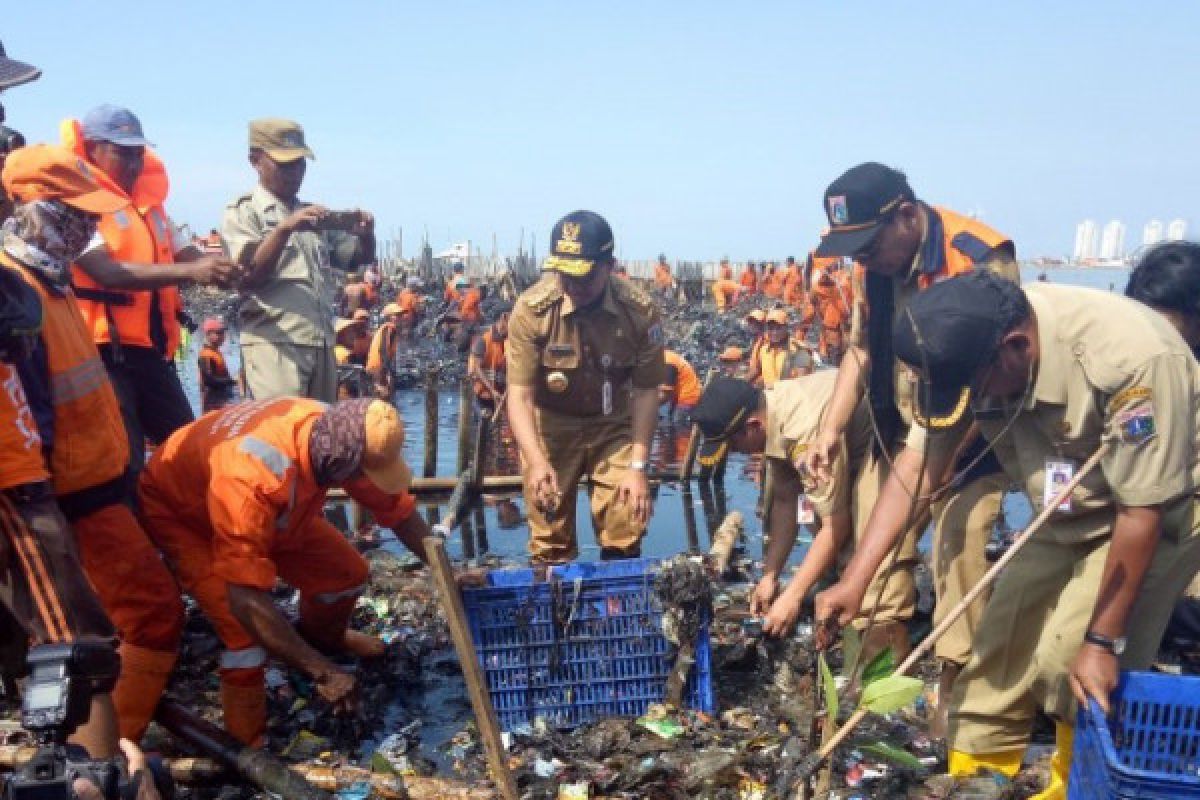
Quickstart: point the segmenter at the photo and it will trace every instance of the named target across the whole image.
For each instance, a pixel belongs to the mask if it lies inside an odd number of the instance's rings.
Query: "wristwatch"
[[[632,470],[643,472],[646,472],[647,467],[647,463],[644,461],[631,461],[628,467]]]
[[[1102,648],[1117,656],[1122,655],[1126,648],[1127,638],[1125,637],[1110,638],[1094,632],[1089,631],[1085,634],[1084,641]]]

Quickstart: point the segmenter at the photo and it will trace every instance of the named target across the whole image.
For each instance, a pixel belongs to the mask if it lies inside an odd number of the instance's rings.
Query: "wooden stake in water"
[[[515,783],[508,769],[499,725],[469,629],[461,596],[446,553],[445,544],[439,537],[428,537],[426,541],[427,557],[441,596],[450,630],[460,663],[492,778],[504,800],[517,800],[518,796]]]
[[[436,367],[431,367],[426,374],[425,393],[425,430],[423,475],[428,478],[436,476],[438,440],[438,393],[437,389],[438,373]]]

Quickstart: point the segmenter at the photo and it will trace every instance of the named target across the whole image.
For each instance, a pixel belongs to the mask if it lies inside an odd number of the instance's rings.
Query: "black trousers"
[[[194,413],[181,384],[173,362],[166,360],[153,349],[123,345],[118,350],[109,345],[101,345],[99,349],[118,399],[130,445],[130,472],[135,475],[141,471],[145,461],[145,439],[149,440],[156,445],[161,444],[171,433],[194,420]]]

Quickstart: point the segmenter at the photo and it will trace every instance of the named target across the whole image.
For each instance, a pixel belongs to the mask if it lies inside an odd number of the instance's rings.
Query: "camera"
[[[91,759],[83,749],[66,743],[68,737],[89,718],[92,694],[111,691],[119,671],[119,658],[108,641],[79,641],[40,645],[31,649],[26,660],[31,673],[24,687],[21,714],[22,726],[33,734],[38,746],[36,754],[9,779],[3,794],[4,800],[53,800],[75,798],[73,784],[78,777],[90,780],[106,798],[117,800],[125,795],[121,769],[115,761]]]

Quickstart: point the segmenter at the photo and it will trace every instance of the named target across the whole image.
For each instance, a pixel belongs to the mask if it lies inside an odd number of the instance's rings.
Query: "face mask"
[[[6,253],[37,273],[43,281],[61,293],[70,282],[69,266],[81,254],[92,239],[96,230],[96,219],[91,215],[75,209],[57,200],[39,200],[17,206],[12,216],[3,226],[3,248]]]

